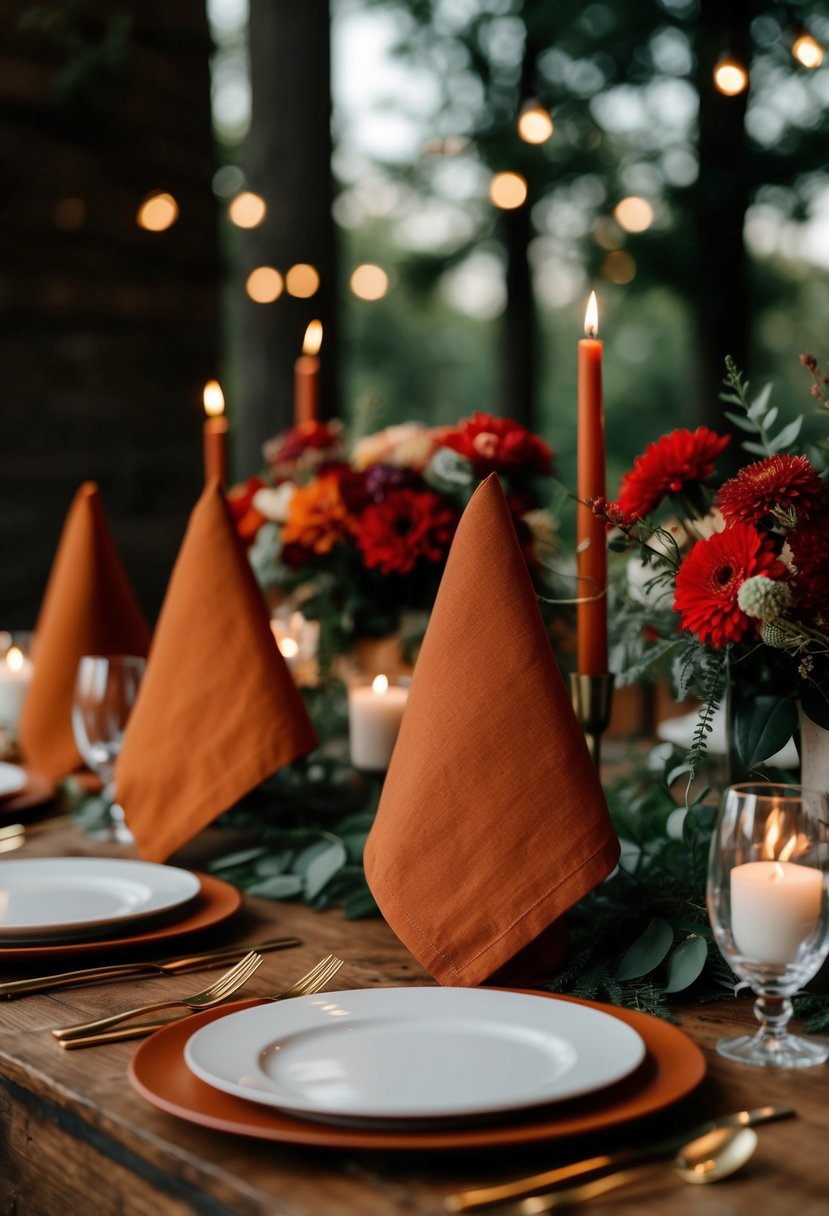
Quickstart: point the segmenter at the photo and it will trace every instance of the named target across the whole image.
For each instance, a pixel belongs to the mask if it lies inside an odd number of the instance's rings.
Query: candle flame
[[[10,671],[14,672],[18,672],[22,670],[24,663],[24,657],[22,652],[18,647],[14,646],[9,649],[6,658],[6,662]]]
[[[782,866],[779,861],[774,861],[774,869],[770,875],[771,881],[778,882],[785,878],[785,873]]]
[[[321,321],[317,320],[312,320],[309,324],[306,330],[303,342],[302,350],[303,354],[313,356],[318,354],[321,347],[323,334],[323,329]]]
[[[372,685],[372,691],[376,694],[380,695],[384,694],[388,691],[389,683],[388,676],[381,674],[374,678]]]
[[[770,813],[763,842],[761,848],[761,856],[765,859],[774,860],[777,855],[777,846],[780,839],[783,822],[783,813],[779,807],[774,807]]]
[[[278,640],[278,647],[282,655],[285,659],[289,659],[297,657],[299,653],[299,644],[294,638],[287,636]]]
[[[798,834],[794,832],[778,854],[778,860],[781,862],[790,860],[794,854],[798,844]]]
[[[596,338],[598,331],[598,309],[595,291],[591,291],[585,314],[585,320],[584,324],[585,334],[588,338]]]
[[[221,415],[224,411],[225,404],[224,397],[221,387],[218,381],[214,379],[206,382],[203,392],[203,400],[205,413],[210,417],[216,417]]]

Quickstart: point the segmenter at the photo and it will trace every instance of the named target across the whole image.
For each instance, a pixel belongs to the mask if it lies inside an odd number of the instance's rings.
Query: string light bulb
[[[541,145],[551,138],[554,132],[554,125],[551,115],[537,100],[530,100],[525,103],[520,112],[517,125],[520,138],[525,142],[534,145]]]
[[[803,34],[794,41],[792,48],[792,53],[795,59],[804,67],[808,69],[814,69],[820,66],[824,57],[823,48],[811,34]]]
[[[494,175],[490,182],[489,189],[489,197],[494,206],[506,210],[513,210],[523,205],[527,198],[528,190],[526,179],[520,174],[513,172],[499,172]]]
[[[747,89],[749,82],[749,74],[744,65],[734,58],[724,57],[715,66],[713,78],[716,89],[722,94],[729,97],[737,96]]]
[[[137,225],[147,231],[160,232],[167,230],[175,223],[179,215],[179,208],[176,199],[167,192],[157,191],[148,195],[141,204],[136,215],[136,221]]]

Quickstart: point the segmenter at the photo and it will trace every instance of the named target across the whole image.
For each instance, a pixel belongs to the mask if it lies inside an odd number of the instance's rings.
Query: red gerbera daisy
[[[457,514],[434,492],[401,488],[390,492],[383,501],[367,507],[360,518],[357,540],[367,567],[376,567],[384,574],[408,574],[420,560],[439,562],[446,557],[458,520]]]
[[[729,436],[720,436],[708,428],[701,426],[693,432],[686,429],[675,430],[649,445],[644,453],[636,458],[632,469],[622,479],[616,508],[625,515],[640,518],[647,515],[659,505],[668,494],[679,494],[692,484],[702,482],[713,473],[715,459],[729,443]]]
[[[717,500],[717,504],[726,520],[730,522],[741,520],[748,523],[756,523],[777,510],[794,511],[798,519],[806,518],[818,507],[822,499],[822,487],[819,476],[810,461],[803,455],[777,454],[744,467],[721,487]]]
[[[786,569],[776,556],[772,539],[762,536],[750,525],[739,522],[731,527],[697,543],[686,557],[677,574],[674,607],[681,615],[682,628],[691,631],[703,642],[722,649],[728,642],[739,642],[748,634],[756,632],[758,622],[743,612],[738,605],[738,591],[747,578],[759,575],[781,579],[786,573]]]
[[[464,420],[458,429],[449,431],[440,437],[439,444],[457,452],[473,463],[477,475],[482,477],[494,472],[514,470],[522,466],[546,475],[551,475],[553,451],[539,436],[510,419],[477,412],[471,418]]]
[[[820,514],[798,525],[788,535],[788,545],[791,552],[793,581],[796,601],[799,612],[808,617],[820,616],[829,619],[829,510],[825,510]]]

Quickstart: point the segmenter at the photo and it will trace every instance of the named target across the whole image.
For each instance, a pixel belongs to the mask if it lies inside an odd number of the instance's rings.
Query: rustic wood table
[[[665,1169],[589,1205],[595,1216],[650,1210],[662,1216],[748,1216],[796,1212],[798,1216],[825,1216],[829,1210],[829,1078],[826,1066],[800,1072],[756,1070],[723,1061],[712,1049],[720,1036],[754,1024],[749,1000],[677,1009],[682,1027],[707,1053],[710,1073],[699,1090],[670,1111],[607,1135],[528,1149],[464,1154],[386,1154],[333,1151],[253,1141],[196,1127],[150,1106],[128,1085],[127,1067],[136,1044],[128,1042],[69,1052],[60,1050],[47,1031],[53,1026],[108,1013],[126,1005],[193,992],[194,975],[73,989],[0,1002],[0,1210],[6,1214],[156,1216],[188,1213],[301,1216],[379,1216],[390,1213],[438,1216],[444,1194],[463,1187],[536,1170],[595,1151],[637,1143],[689,1127],[711,1115],[772,1102],[792,1104],[798,1118],[761,1127],[758,1153],[741,1174],[713,1187],[690,1187]],[[334,986],[342,988],[428,983],[429,978],[381,921],[345,922],[337,911],[318,913],[303,907],[246,898],[244,912],[204,944],[253,942],[269,934],[296,934],[303,947],[268,956],[244,995],[264,995],[292,981],[328,951],[346,960]],[[67,824],[35,832],[16,856],[118,853],[122,848],[92,843]],[[4,979],[24,973],[0,967]]]

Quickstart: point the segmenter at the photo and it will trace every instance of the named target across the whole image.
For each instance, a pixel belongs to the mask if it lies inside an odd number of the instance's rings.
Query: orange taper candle
[[[320,320],[312,320],[306,329],[301,356],[296,361],[294,367],[294,425],[315,421],[318,414],[320,361],[318,355],[321,346],[323,330]]]
[[[598,319],[596,296],[592,291],[585,316],[585,338],[578,343],[578,477],[577,542],[578,598],[587,601],[578,603],[577,619],[578,629],[577,665],[579,674],[594,675],[606,674],[608,668],[607,629],[607,565],[606,530],[604,521],[594,516],[586,500],[606,495],[604,422],[602,382],[602,342],[597,339]]]
[[[224,414],[224,398],[221,387],[217,380],[211,380],[205,386],[203,396],[204,408],[207,415],[203,427],[205,483],[216,477],[223,488],[227,483],[227,445],[228,421]]]

